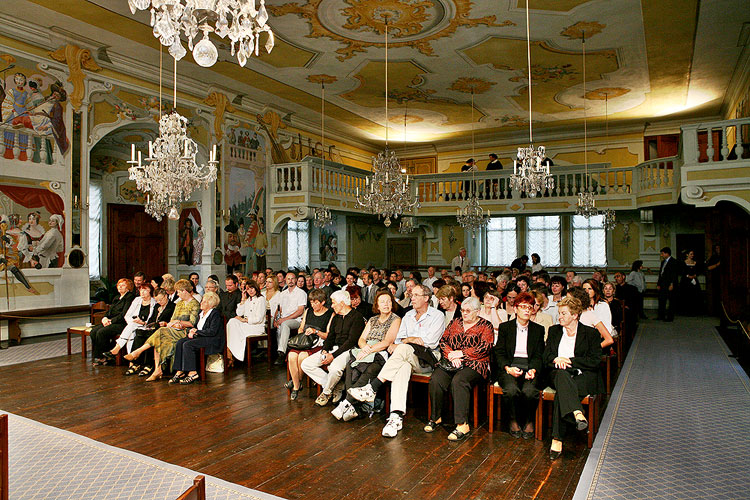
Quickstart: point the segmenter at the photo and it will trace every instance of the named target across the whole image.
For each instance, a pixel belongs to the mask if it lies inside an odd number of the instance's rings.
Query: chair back
[[[198,475],[194,480],[193,485],[180,495],[176,500],[206,500],[205,487],[205,477],[202,475]]]
[[[9,496],[8,479],[8,415],[3,413],[0,417],[0,496],[0,500],[8,500]]]
[[[92,325],[96,325],[101,324],[103,316],[104,318],[109,309],[109,305],[102,301],[96,303],[91,306],[90,315],[90,321]]]

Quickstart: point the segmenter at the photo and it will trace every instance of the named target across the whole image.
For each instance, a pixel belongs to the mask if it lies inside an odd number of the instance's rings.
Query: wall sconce
[[[227,209],[223,209],[220,211],[220,215],[221,219],[225,222],[228,222],[230,218],[231,214],[231,210]]]
[[[88,210],[89,206],[88,196],[82,206],[81,200],[79,199],[78,195],[74,195],[72,205],[73,209],[79,210],[82,208],[86,210]]]

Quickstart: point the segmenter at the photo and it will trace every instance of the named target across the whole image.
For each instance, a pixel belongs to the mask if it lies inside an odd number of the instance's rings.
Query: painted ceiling
[[[189,55],[179,65],[191,76],[220,82],[225,87],[281,110],[289,118],[319,124],[321,82],[325,82],[327,126],[373,144],[385,138],[385,17],[389,19],[388,83],[389,87],[389,133],[392,140],[404,141],[404,122],[409,143],[467,138],[472,130],[485,135],[528,129],[529,103],[525,0],[266,0],[277,42],[272,54],[250,59],[246,68],[240,68],[226,49],[221,51],[220,62],[208,70],[196,67]],[[750,22],[746,0],[532,0],[530,6],[530,20],[533,126],[579,126],[585,114],[592,123],[608,121],[609,126],[689,115],[702,116],[718,114],[742,48],[740,43],[743,23]],[[92,29],[122,35],[156,53],[147,12],[131,15],[126,0],[68,0],[60,5],[38,0],[26,0],[87,23]],[[586,94],[584,98],[583,37],[585,37]]]

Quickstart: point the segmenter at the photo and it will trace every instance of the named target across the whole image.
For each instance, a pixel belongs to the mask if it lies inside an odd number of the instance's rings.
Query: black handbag
[[[318,335],[316,334],[307,335],[303,333],[299,333],[290,339],[287,344],[288,348],[301,351],[313,349],[319,339]]]
[[[438,367],[449,373],[453,373],[458,371],[463,367],[463,363],[459,367],[455,367],[446,357],[441,357],[437,364]]]

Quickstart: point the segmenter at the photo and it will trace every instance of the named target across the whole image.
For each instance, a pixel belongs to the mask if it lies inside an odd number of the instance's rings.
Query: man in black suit
[[[660,255],[662,259],[659,276],[657,283],[658,297],[658,319],[666,321],[673,321],[674,315],[676,291],[679,278],[679,264],[671,255],[671,250],[668,246],[661,249]]]

